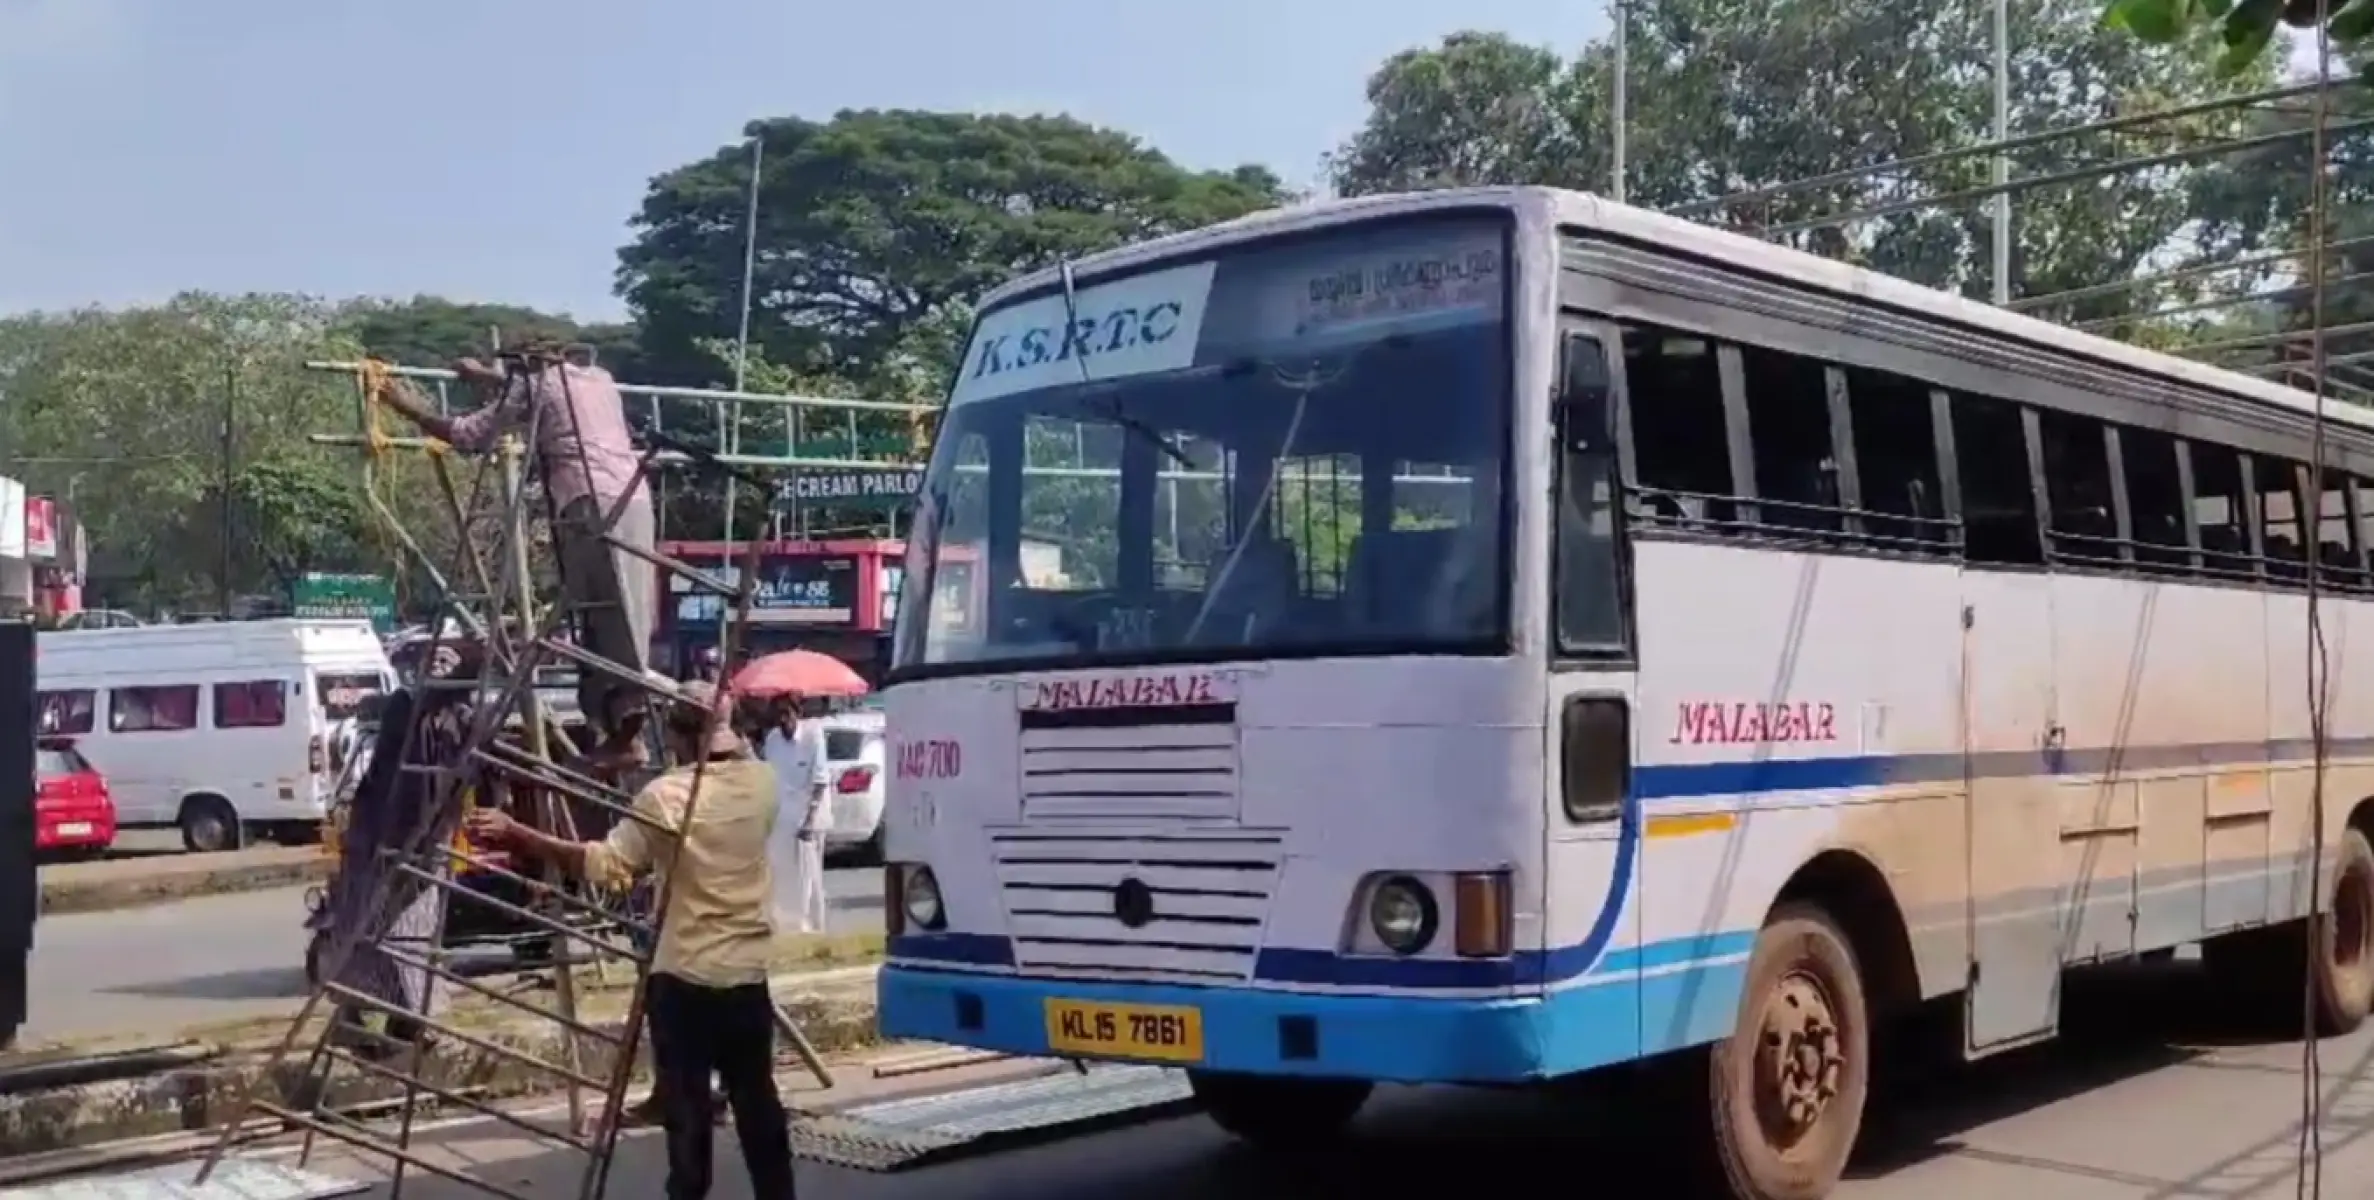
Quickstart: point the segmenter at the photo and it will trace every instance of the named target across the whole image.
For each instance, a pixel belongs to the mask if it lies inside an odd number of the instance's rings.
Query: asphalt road
[[[44,918],[36,928],[27,1039],[149,1032],[162,1037],[187,1026],[284,1011],[304,996],[304,888],[196,898],[160,906]],[[828,871],[831,933],[854,932],[881,927],[880,872],[871,868]]]
[[[2063,1041],[1977,1066],[1933,1071],[1884,1091],[1842,1200],[2171,1200],[2293,1197],[2301,1095],[2301,1050],[2214,1009],[2189,965],[2086,982],[2073,989]],[[1621,1084],[1550,1092],[1405,1091],[1379,1096],[1345,1145],[1284,1161],[1258,1157],[1192,1116],[902,1174],[874,1175],[802,1163],[802,1200],[1300,1200],[1325,1194],[1390,1196],[1495,1190],[1688,1200],[1672,1179],[1676,1147]],[[2374,1196],[2374,1029],[2323,1046],[2325,1198]],[[573,1197],[582,1160],[523,1142],[502,1127],[468,1121],[427,1135],[440,1159],[533,1197]],[[663,1150],[655,1134],[638,1131],[625,1136],[609,1195],[662,1196]],[[719,1131],[718,1200],[749,1196],[729,1130]],[[414,1173],[405,1194],[424,1200],[460,1200],[477,1192]],[[364,1163],[332,1151],[315,1168],[352,1179],[378,1178]]]

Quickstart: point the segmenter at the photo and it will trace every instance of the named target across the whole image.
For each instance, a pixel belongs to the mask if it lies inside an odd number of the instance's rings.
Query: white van
[[[396,675],[368,621],[274,620],[42,633],[36,648],[42,736],[69,737],[107,780],[122,826],[179,826],[191,851],[234,849],[257,835],[295,844],[316,837],[333,794],[337,772],[332,746],[334,729],[374,696],[393,689]]]

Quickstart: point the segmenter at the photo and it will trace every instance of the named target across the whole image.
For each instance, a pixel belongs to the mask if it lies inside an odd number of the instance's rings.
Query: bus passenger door
[[[1634,643],[1618,504],[1617,402],[1622,384],[1621,342],[1610,325],[1571,319],[1563,322],[1555,427],[1550,609],[1552,660],[1545,691],[1543,938],[1544,983],[1575,1018],[1554,1052],[1555,1070],[1572,1071],[1629,1060],[1642,1054],[1641,830],[1634,785],[1636,674],[1630,669]]]
[[[1983,397],[1933,394],[1940,432],[1953,442],[1943,458],[1957,469],[1948,494],[1957,493],[1969,564],[1963,571],[1962,717],[1966,805],[1968,971],[1965,1053],[1973,1058],[2050,1037],[2057,1031],[2062,951],[2059,927],[2061,794],[2053,773],[2063,746],[2055,708],[2053,575],[2043,566],[2044,489],[2041,432],[2036,412]]]
[[[2060,788],[2041,766],[2056,751],[2052,699],[2052,618],[2049,575],[1964,574],[1964,731],[1967,810],[1969,973],[1966,1050],[1973,1057],[2050,1036],[2056,1031],[2062,957],[2058,905]]]

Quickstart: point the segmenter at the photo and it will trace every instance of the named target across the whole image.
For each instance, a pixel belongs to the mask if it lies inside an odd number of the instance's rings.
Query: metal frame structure
[[[396,369],[369,362],[336,365],[356,378],[362,434],[315,436],[319,444],[364,446],[373,510],[435,581],[441,612],[428,662],[452,630],[481,650],[484,664],[475,677],[415,681],[416,719],[437,691],[460,692],[467,726],[458,751],[439,763],[414,763],[419,725],[383,734],[380,752],[397,754],[401,772],[426,775],[431,798],[398,844],[383,850],[384,866],[359,921],[337,933],[319,981],[261,1073],[231,1114],[195,1182],[201,1194],[238,1134],[257,1114],[304,1133],[308,1156],[318,1135],[393,1161],[393,1195],[402,1196],[408,1169],[418,1169],[502,1198],[524,1194],[423,1157],[412,1146],[413,1118],[423,1097],[478,1113],[585,1158],[580,1197],[604,1195],[617,1136],[622,1096],[630,1080],[643,1025],[643,990],[664,928],[681,829],[638,812],[629,793],[567,766],[552,751],[553,726],[532,685],[538,666],[559,663],[612,676],[665,704],[685,699],[675,686],[630,665],[606,660],[562,636],[567,610],[541,604],[535,593],[533,506],[525,468],[537,430],[503,438],[480,472],[472,499],[492,478],[502,508],[493,566],[472,539],[470,515],[441,444],[388,436],[379,425],[379,395]],[[547,829],[569,828],[567,800],[648,826],[666,845],[650,917],[638,920],[598,896],[566,887],[554,871],[537,880],[456,848],[452,837],[474,794],[514,789],[534,796]],[[489,904],[553,937],[551,1008],[469,977],[445,962],[442,936],[448,903]],[[561,1082],[568,1099],[568,1128],[540,1124],[424,1077],[425,1051],[434,1038],[469,1048]],[[460,532],[458,563],[440,574],[376,487],[382,456],[398,447],[428,450],[447,513]],[[548,1022],[560,1033],[564,1061],[556,1063],[441,1021],[434,998],[441,982]],[[734,602],[721,621],[720,642],[731,652],[751,604],[753,571],[731,584],[612,534],[626,501],[604,513],[600,534],[607,544]],[[611,958],[634,964],[634,986],[624,1024],[613,1031],[586,1021],[578,1008],[577,967]],[[328,1102],[340,1067],[401,1086],[403,1100],[393,1138],[341,1114]],[[364,945],[418,978],[418,999],[409,1005],[353,987],[339,978],[347,961]],[[454,878],[462,865],[507,878],[538,901],[532,908],[469,893]],[[421,939],[397,933],[398,904],[408,891],[435,900],[435,935]],[[301,1041],[307,1044],[294,1086],[274,1091]],[[683,822],[696,811],[706,768],[696,765]],[[598,1073],[582,1060],[589,1045],[608,1049],[608,1065]],[[552,363],[510,359],[514,379]],[[389,1022],[382,1031],[357,1026],[356,1014],[378,1014]],[[654,471],[657,455],[646,453],[638,467],[638,485]],[[728,715],[712,706],[704,718],[712,733]],[[462,575],[476,591],[456,591],[447,581]],[[602,1104],[588,1119],[588,1089]]]

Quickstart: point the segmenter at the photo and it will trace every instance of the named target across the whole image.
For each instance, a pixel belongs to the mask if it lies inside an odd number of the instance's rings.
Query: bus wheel
[[[2317,1034],[2337,1037],[2357,1030],[2374,1010],[2374,849],[2363,832],[2353,828],[2345,831],[2332,875],[2326,912],[2316,919],[2317,968],[2314,972]]]
[[[1368,1099],[1374,1085],[1364,1081],[1308,1079],[1191,1071],[1188,1078],[1194,1095],[1215,1124],[1233,1136],[1263,1148],[1291,1150],[1324,1143],[1341,1134]]]
[[[1714,1154],[1731,1194],[1743,1200],[1816,1200],[1831,1193],[1842,1174],[1859,1132],[1870,1076],[1869,1011],[1854,954],[1844,934],[1821,907],[1792,902],[1777,909],[1757,938],[1735,1033],[1710,1050],[1711,1131]]]

